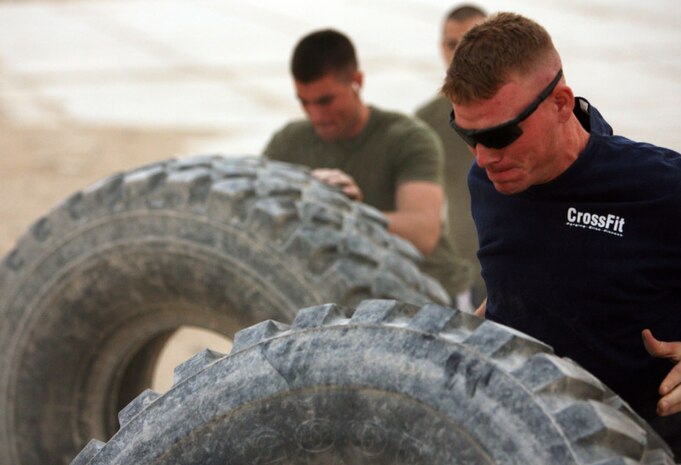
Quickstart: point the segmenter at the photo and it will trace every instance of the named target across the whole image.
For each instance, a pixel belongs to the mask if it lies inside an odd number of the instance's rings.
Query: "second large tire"
[[[111,177],[77,193],[36,223],[0,265],[0,463],[16,465],[67,464],[92,436],[106,441],[118,428],[117,412],[149,385],[158,353],[175,329],[186,325],[207,328],[231,337],[238,330],[269,318],[291,322],[297,308],[332,301],[352,304],[369,297],[390,297],[417,303],[446,301],[447,297],[439,285],[419,272],[415,248],[386,232],[385,219],[375,210],[352,201],[311,178],[305,170],[256,158],[232,159],[214,156],[158,163]]]
[[[275,464],[338,465],[594,465],[673,464],[668,448],[641,418],[593,376],[569,360],[556,357],[548,346],[509,328],[452,309],[430,304],[420,307],[393,301],[364,301],[356,310],[332,304],[302,309],[291,326],[268,321],[238,333],[230,356],[205,351],[177,368],[174,387],[162,396],[148,390],[120,413],[121,430],[106,444],[93,440],[71,465],[250,465]]]

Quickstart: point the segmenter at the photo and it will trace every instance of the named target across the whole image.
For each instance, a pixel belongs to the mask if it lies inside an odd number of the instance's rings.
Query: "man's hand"
[[[319,168],[311,171],[312,176],[323,182],[333,186],[339,187],[346,196],[357,201],[362,201],[363,195],[361,190],[352,177],[340,170],[336,169],[329,169]]]
[[[474,312],[475,315],[481,318],[485,318],[486,312],[486,308],[487,298],[485,298],[480,305]]]
[[[642,331],[643,342],[646,349],[653,357],[669,359],[674,365],[659,387],[659,392],[662,397],[657,405],[657,413],[662,416],[670,415],[681,411],[681,342],[665,342],[657,340],[648,328]]]

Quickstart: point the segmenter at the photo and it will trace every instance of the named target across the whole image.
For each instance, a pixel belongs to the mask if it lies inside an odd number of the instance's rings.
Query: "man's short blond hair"
[[[527,75],[552,56],[557,54],[551,38],[547,31],[539,24],[518,14],[505,12],[492,15],[466,33],[457,47],[455,55],[448,69],[441,92],[456,104],[466,104],[479,100],[485,100],[493,97],[499,89],[513,74]]]

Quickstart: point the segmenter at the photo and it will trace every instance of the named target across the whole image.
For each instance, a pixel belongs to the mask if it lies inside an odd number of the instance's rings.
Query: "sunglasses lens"
[[[489,148],[500,149],[509,145],[519,138],[523,133],[521,128],[514,122],[509,122],[508,124],[480,131],[464,129],[456,125],[453,110],[449,118],[450,125],[457,133],[461,137],[465,143],[471,147],[476,147],[477,143]]]
[[[500,149],[509,145],[519,138],[523,133],[521,128],[516,125],[510,125],[490,131],[481,132],[475,135],[476,142],[489,148]]]
[[[476,137],[474,136],[469,135],[468,132],[457,127],[454,128],[457,133],[463,140],[466,144],[472,147],[475,147],[477,143]]]

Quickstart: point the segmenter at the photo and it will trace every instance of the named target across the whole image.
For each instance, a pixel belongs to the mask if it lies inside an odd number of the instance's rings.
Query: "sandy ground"
[[[0,106],[0,139],[2,143],[2,155],[0,159],[0,199],[0,254],[5,255],[33,222],[72,193],[104,177],[119,171],[182,154],[186,141],[202,134],[171,130],[148,130],[139,128],[88,126],[64,118],[49,126],[23,126],[9,120]]]

